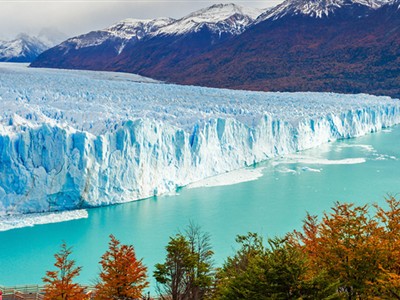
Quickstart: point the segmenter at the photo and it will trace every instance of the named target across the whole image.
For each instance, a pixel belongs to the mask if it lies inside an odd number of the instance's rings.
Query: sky
[[[55,29],[70,37],[74,36],[94,30],[105,28],[118,21],[128,18],[136,18],[141,19],[161,17],[168,17],[179,18],[196,10],[218,3],[235,3],[242,6],[265,8],[271,7],[283,1],[281,0],[248,0],[234,1],[219,0],[214,1],[194,0],[104,0],[97,1],[95,0],[0,0],[0,40],[10,40],[16,37],[20,33],[26,33],[32,35],[37,35],[43,28],[47,28]]]

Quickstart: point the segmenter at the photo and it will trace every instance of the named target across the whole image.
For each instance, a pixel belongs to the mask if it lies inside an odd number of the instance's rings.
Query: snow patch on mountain
[[[359,5],[368,8],[373,9],[377,9],[383,5],[391,2],[391,0],[287,0],[282,3],[260,15],[256,22],[258,23],[268,19],[279,19],[285,16],[301,15],[319,18],[327,17],[339,9],[348,6],[355,5]]]
[[[270,93],[237,91],[165,84],[136,83],[129,80],[109,78],[110,73],[105,73],[25,68],[11,64],[0,64],[0,97],[3,109],[0,114],[0,215],[63,210],[125,202],[173,191],[177,188],[199,180],[245,167],[272,157],[282,156],[338,139],[358,136],[400,123],[400,102],[387,97],[378,97],[366,95],[347,95],[323,93]]]
[[[217,4],[207,8],[201,9],[186,16],[167,26],[161,28],[152,35],[179,35],[191,32],[197,32],[206,27],[214,33],[228,33],[235,35],[242,33],[250,23],[251,23],[264,11],[259,9],[242,7],[234,4]]]
[[[130,18],[132,19],[126,19],[113,25],[105,30],[107,31],[115,36],[125,39],[130,39],[134,37],[141,39],[150,33],[156,31],[160,28],[164,27],[170,24],[176,20],[169,18],[163,18],[147,20],[140,20]]]
[[[167,25],[174,21],[174,19],[168,18],[160,18],[158,19],[145,19],[141,20],[137,19],[126,19],[116,23],[109,27],[102,30],[94,31],[75,37],[69,39],[59,45],[59,47],[69,48],[71,46],[77,49],[88,47],[92,47],[100,45],[109,40],[111,40],[119,42],[118,51],[120,53],[125,45],[129,41],[136,41],[140,40],[151,33],[157,31],[158,29]]]

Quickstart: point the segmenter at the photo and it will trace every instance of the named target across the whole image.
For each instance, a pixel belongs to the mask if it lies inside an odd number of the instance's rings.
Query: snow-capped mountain
[[[74,68],[83,69],[106,69],[106,64],[121,53],[127,43],[134,44],[160,28],[169,24],[175,19],[167,18],[145,20],[129,19],[120,21],[105,29],[94,31],[75,37],[69,39],[41,54],[31,66],[38,67]]]
[[[47,67],[100,70],[111,70],[116,68],[120,65],[127,69],[132,64],[156,64],[161,60],[165,63],[169,63],[172,52],[175,59],[195,53],[203,52],[209,47],[231,37],[242,33],[263,11],[256,9],[245,8],[232,4],[217,4],[190,14],[178,20],[174,20],[170,18],[164,18],[152,20],[140,20],[130,19],[119,22],[106,29],[92,32],[69,39],[39,56],[37,60],[31,65],[35,67]]]
[[[198,32],[204,28],[206,28],[212,32],[218,34],[228,33],[232,35],[236,35],[242,33],[250,23],[251,23],[264,11],[259,9],[242,7],[234,4],[218,4],[211,6],[192,13],[167,26],[161,28],[153,35],[178,35],[187,34],[193,32]]]
[[[139,74],[143,71],[145,72],[150,69],[154,70],[167,68],[179,65],[181,61],[189,57],[194,57],[227,40],[232,39],[245,31],[261,12],[260,10],[244,8],[233,4],[218,4],[192,13],[174,22],[167,26],[161,28],[148,38],[135,45],[129,44],[116,59],[109,64],[109,68],[114,71],[131,72],[133,71]],[[162,71],[159,75],[160,80],[167,79]]]
[[[150,69],[154,70],[168,68],[179,65],[181,61],[189,57],[194,57],[212,48],[226,40],[230,40],[239,35],[251,24],[260,13],[260,10],[248,9],[232,4],[218,4],[192,13],[160,29],[140,42],[135,44],[129,43],[115,60],[108,62],[108,70],[127,72],[135,72],[139,74],[143,71],[145,72]],[[158,78],[163,81],[164,75],[161,71]]]
[[[75,37],[69,39],[59,45],[59,47],[64,48],[68,51],[72,47],[76,50],[82,48],[91,47],[95,47],[111,41],[111,42],[115,43],[115,49],[117,53],[120,53],[127,41],[137,41],[158,30],[158,29],[167,25],[174,21],[174,19],[168,18],[161,18],[159,19],[142,20],[134,19],[126,19],[114,24],[111,26],[102,30],[94,31]]]
[[[389,2],[389,0],[285,0],[284,2],[259,16],[257,20],[258,23],[269,19],[278,19],[287,16],[291,16],[300,15],[318,18],[328,17],[340,10],[344,10],[347,14],[352,13],[356,9],[358,9],[360,14],[371,9],[376,9]]]
[[[69,68],[118,71],[134,73],[164,81],[185,84],[242,89],[284,91],[329,91],[347,93],[358,93],[362,92],[400,97],[399,79],[400,49],[400,0],[287,0],[279,5],[265,12],[252,22],[259,12],[242,8],[235,5],[216,5],[201,10],[159,28],[138,41],[134,39],[128,41],[117,56],[115,43],[104,43],[98,46],[81,48],[77,51],[62,52],[58,46],[43,53],[31,66]]]
[[[400,17],[399,2],[387,4],[375,9],[371,7],[363,17],[350,14],[346,15],[344,11],[353,10],[354,7],[343,7],[342,12],[323,17],[307,17],[296,15],[287,15],[277,20],[269,18],[250,27],[242,34],[199,55],[185,58],[175,65],[161,66],[139,70],[141,75],[176,83],[227,88],[272,91],[320,91],[350,93],[367,93],[379,95],[389,95],[400,99],[400,70]],[[359,7],[359,3],[354,3],[355,7]],[[137,68],[130,71],[136,72]]]
[[[34,60],[38,55],[48,48],[41,40],[35,37],[32,37],[25,34],[19,34],[17,38],[11,41],[0,41],[0,61],[15,62],[30,62]]]

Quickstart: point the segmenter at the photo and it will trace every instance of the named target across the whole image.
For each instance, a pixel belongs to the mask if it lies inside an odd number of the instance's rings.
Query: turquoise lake
[[[231,185],[203,188],[181,188],[176,195],[158,197],[115,206],[90,209],[88,218],[73,221],[16,229],[0,233],[0,285],[40,284],[46,270],[53,270],[53,254],[57,252],[62,241],[73,247],[73,257],[83,268],[80,278],[81,283],[92,284],[99,271],[98,261],[107,248],[109,234],[113,234],[124,243],[133,244],[138,257],[144,259],[151,276],[154,264],[163,261],[165,254],[164,248],[169,238],[192,221],[211,234],[216,264],[221,265],[226,256],[233,254],[235,246],[234,238],[238,234],[244,234],[250,231],[259,233],[266,237],[273,237],[300,228],[306,212],[321,215],[324,211],[328,211],[335,201],[352,202],[359,204],[372,203],[383,203],[387,194],[395,195],[400,193],[400,126],[358,138],[331,143],[300,153],[289,159],[274,159],[258,165],[256,169],[262,171],[263,176],[257,180]]]

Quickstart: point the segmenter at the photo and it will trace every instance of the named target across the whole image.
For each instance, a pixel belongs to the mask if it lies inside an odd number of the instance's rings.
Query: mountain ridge
[[[166,18],[151,20],[168,20],[138,38],[133,38],[133,35],[127,38],[116,37],[115,31],[109,28],[120,28],[121,21],[104,30],[90,32],[86,34],[71,38],[57,46],[43,53],[30,66],[37,67],[47,67],[100,70],[108,70],[112,68],[111,64],[122,64],[137,53],[140,58],[135,59],[140,64],[149,60],[148,56],[152,56],[153,64],[160,63],[166,56],[170,59],[172,57],[187,56],[190,52],[201,53],[212,45],[232,36],[240,34],[254,21],[261,11],[256,9],[246,9],[234,4],[221,4],[208,7],[192,13],[177,20]],[[149,22],[149,20],[135,20],[139,22]],[[85,47],[75,47],[79,43]],[[135,51],[143,45],[143,50]],[[138,44],[139,40],[144,42]]]
[[[220,33],[208,24],[198,27],[196,22],[191,22],[191,34],[178,34],[173,30],[167,30],[163,33],[163,29],[196,17],[196,12],[177,20],[147,36],[139,42],[128,42],[119,54],[111,59],[99,56],[100,63],[80,59],[67,61],[55,55],[50,59],[42,55],[31,66],[77,68],[114,71],[134,73],[164,81],[184,84],[236,89],[244,89],[270,91],[322,91],[348,93],[367,93],[400,97],[400,88],[397,83],[400,79],[400,21],[399,11],[400,1],[364,0],[324,0],[321,5],[335,8],[332,13],[325,14],[307,13],[296,13],[293,6],[317,2],[314,0],[288,0],[273,8],[268,10],[252,22],[248,22],[240,34],[227,30]],[[210,6],[209,11],[221,9],[231,10],[229,16],[223,20],[238,22],[234,5]],[[280,15],[276,12],[283,12],[282,7],[287,7],[287,11]],[[214,19],[214,24],[220,24],[218,19]],[[200,10],[197,14],[202,14],[205,10]],[[94,53],[87,53],[91,58]]]
[[[288,15],[300,15],[318,18],[328,17],[332,14],[341,9],[346,7],[355,6],[363,12],[365,12],[371,9],[379,9],[381,6],[390,2],[390,0],[285,0],[285,1],[268,11],[259,16],[257,23],[270,19],[278,19]]]
[[[253,26],[241,35],[229,42],[229,46],[222,44],[210,51],[189,61],[181,61],[178,68],[153,72],[150,68],[142,75],[153,76],[158,72],[157,79],[186,84],[227,88],[272,91],[324,91],[348,93],[367,93],[400,97],[400,89],[398,85],[400,81],[400,12],[397,0],[371,12],[368,17],[347,19],[335,18],[308,18],[297,16],[275,20],[270,19]]]
[[[177,20],[171,24],[158,30],[154,35],[175,35],[184,34],[188,32],[195,32],[201,30],[201,26],[206,26],[215,33],[229,32],[233,35],[239,34],[262,13],[262,10],[243,7],[230,3],[228,4],[216,4],[211,6],[194,12]],[[227,26],[224,25],[228,23]],[[229,25],[234,25],[230,27]]]

